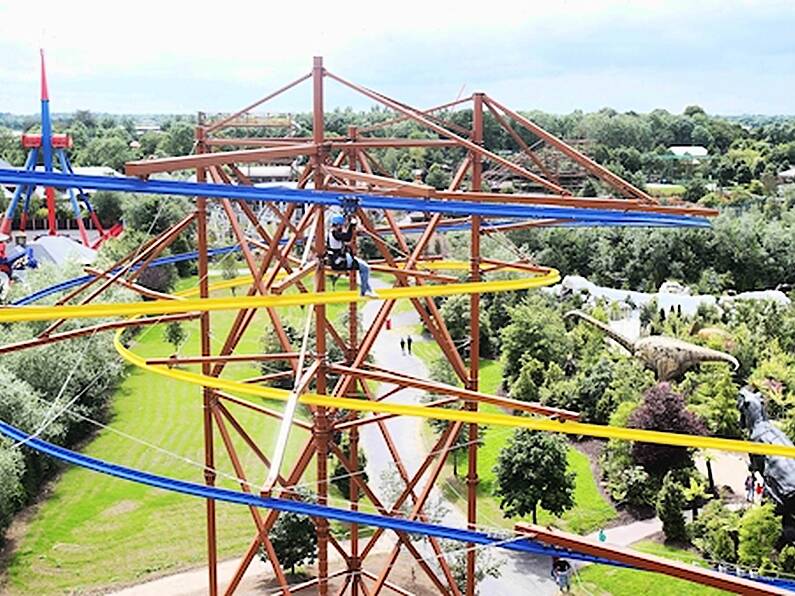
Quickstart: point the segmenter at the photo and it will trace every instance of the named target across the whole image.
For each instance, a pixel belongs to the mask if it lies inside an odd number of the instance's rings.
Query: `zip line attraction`
[[[124,360],[145,372],[201,387],[205,438],[204,485],[170,479],[91,458],[48,443],[1,422],[0,433],[51,456],[115,477],[206,499],[209,593],[218,594],[215,500],[251,506],[255,529],[251,543],[225,592],[234,593],[257,551],[264,548],[283,594],[291,590],[267,534],[281,510],[313,517],[318,539],[317,591],[328,594],[330,544],[341,554],[347,575],[341,592],[377,594],[387,586],[390,571],[401,551],[409,554],[426,578],[440,593],[471,596],[475,589],[476,545],[656,571],[742,593],[778,594],[794,587],[791,582],[770,578],[747,579],[602,547],[599,555],[577,537],[555,536],[569,547],[555,547],[541,529],[520,528],[512,540],[477,531],[477,428],[485,425],[795,458],[794,447],[581,423],[578,413],[487,394],[479,390],[479,316],[469,315],[470,349],[466,359],[452,339],[433,298],[466,294],[472,314],[480,312],[480,294],[527,290],[558,283],[559,272],[519,258],[514,263],[481,255],[480,236],[536,227],[608,226],[707,229],[714,211],[687,205],[663,205],[523,117],[483,93],[441,107],[473,101],[470,131],[435,114],[441,108],[419,111],[329,73],[316,58],[312,72],[235,114],[208,122],[200,115],[196,155],[128,162],[127,177],[109,178],[64,172],[0,169],[0,182],[31,192],[37,186],[195,197],[196,210],[107,268],[47,287],[0,309],[0,323],[48,321],[39,336],[0,347],[0,354],[115,329],[114,347]],[[412,377],[367,363],[367,358],[398,300],[408,300],[460,380],[460,387]],[[413,139],[367,136],[369,130],[350,127],[345,137],[324,134],[323,85],[328,78],[353,89],[437,134],[439,138]],[[240,138],[213,136],[217,131],[246,125],[241,117],[274,96],[311,78],[314,95],[312,137]],[[370,240],[380,256],[369,265],[395,280],[394,287],[379,290],[376,299],[358,296],[356,271],[334,272],[325,265],[327,214],[341,211],[361,221],[352,243]],[[391,178],[371,152],[384,148],[409,146],[459,149],[464,156],[446,191]],[[460,432],[468,433],[467,530],[428,523],[424,508]],[[198,318],[201,338],[201,355],[144,359],[121,341],[124,329]],[[376,424],[405,488],[390,512],[359,473],[360,428]],[[557,178],[512,128],[518,127],[560,153],[619,195],[614,198],[580,198],[559,185]],[[385,421],[402,416],[449,422],[417,471],[409,472]],[[307,158],[296,189],[255,187],[237,165],[302,156]],[[197,260],[199,281],[197,288],[172,294],[155,292],[140,285],[138,278],[145,270],[187,260]],[[230,403],[282,420],[273,461],[264,457],[255,440],[236,419]],[[292,391],[269,386],[276,373],[244,381],[222,377],[227,363],[267,361],[289,363],[286,375],[296,379]],[[272,483],[261,496],[252,494],[226,423],[258,454]],[[282,352],[271,354],[241,354],[237,347],[258,311],[266,314]],[[487,111],[516,140],[525,161],[511,161],[484,147],[482,118]],[[432,238],[453,231],[470,231],[470,260],[452,261],[428,252]],[[485,162],[523,179],[532,190],[510,195],[480,191]],[[350,476],[349,509],[328,507],[328,458],[336,458]],[[304,335],[314,323],[315,346],[295,348],[280,314],[295,306],[309,306]],[[216,488],[215,434],[219,432],[243,492]],[[467,543],[467,579],[463,590],[456,584],[438,538]],[[228,217],[235,245],[210,249],[207,237],[207,208],[219,209]],[[251,274],[213,284],[208,281],[210,259],[234,255],[241,256]],[[399,537],[382,571],[365,582],[367,556],[386,528]],[[371,382],[395,386],[388,395],[412,388],[433,393],[435,401],[424,405],[397,403],[373,394]],[[210,351],[211,312],[235,311],[233,323],[218,354]],[[292,490],[313,461],[316,466],[316,503],[298,501]],[[302,426],[310,435],[289,468],[282,459],[291,426]],[[159,256],[179,235],[193,229],[198,247],[193,253]],[[127,303],[97,302],[110,286],[122,286],[146,299]],[[329,519],[351,524],[349,551],[329,536]],[[154,173],[196,169],[197,182],[148,179]],[[431,567],[412,543],[411,534],[427,535],[437,565]],[[378,306],[372,325],[362,333],[356,323],[366,302]],[[348,276],[350,291],[326,291],[327,275]],[[347,310],[348,322],[330,321],[325,308],[334,304]],[[265,227],[251,207],[265,205],[277,218]],[[379,528],[360,551],[359,525]],[[211,297],[211,293],[238,287],[249,288],[245,296]],[[90,326],[58,330],[66,320],[99,319]],[[299,402],[312,413],[309,424],[291,416]],[[283,413],[258,405],[263,399],[288,402]],[[407,224],[395,215],[425,213],[425,221]],[[328,359],[329,341],[341,348],[343,361]],[[345,433],[350,452],[346,453],[331,439]],[[495,405],[513,414],[479,411],[479,404]],[[381,515],[358,511],[365,497]],[[38,299],[61,294],[54,305],[36,306]],[[175,364],[200,364],[201,373],[175,368]],[[396,516],[402,502],[412,506],[408,516]],[[259,508],[270,510],[266,518],[254,512]]]

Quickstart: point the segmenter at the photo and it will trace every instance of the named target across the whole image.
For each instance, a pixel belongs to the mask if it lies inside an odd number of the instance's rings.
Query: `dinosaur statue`
[[[689,343],[679,339],[665,336],[654,335],[638,339],[634,342],[616,332],[600,321],[580,311],[575,310],[567,312],[565,318],[576,317],[599,329],[627,350],[648,368],[656,373],[657,379],[662,382],[678,378],[691,368],[702,362],[719,361],[730,363],[736,370],[739,366],[738,361],[732,356],[726,353]]]
[[[781,508],[784,513],[792,514],[795,503],[795,460],[785,457],[775,456],[751,455],[751,470],[760,472],[765,480],[765,491]],[[785,433],[770,422],[764,409],[762,396],[747,385],[740,390],[738,398],[738,408],[741,414],[741,424],[748,430],[750,441],[770,444],[793,445]]]

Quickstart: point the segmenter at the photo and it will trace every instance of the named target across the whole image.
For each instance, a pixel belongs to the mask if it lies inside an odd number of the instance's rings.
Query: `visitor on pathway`
[[[412,351],[412,346],[413,340],[411,336],[409,334],[406,339],[407,350],[409,355],[411,355]]]
[[[571,565],[567,560],[558,558],[553,558],[552,570],[551,575],[556,582],[561,592],[566,592],[567,594],[570,590],[570,578],[572,569]]]
[[[331,225],[327,240],[327,260],[332,270],[339,271],[348,271],[355,270],[359,271],[360,287],[360,295],[370,297],[377,297],[369,283],[370,268],[366,261],[354,256],[348,243],[352,240],[355,231],[356,221],[353,217],[336,214],[331,217]]]
[[[401,353],[405,355],[405,342],[404,338],[401,337],[400,339],[400,343]]]
[[[749,474],[745,480],[746,498],[746,502],[753,503],[754,501],[755,483],[756,485],[755,479],[753,474]]]

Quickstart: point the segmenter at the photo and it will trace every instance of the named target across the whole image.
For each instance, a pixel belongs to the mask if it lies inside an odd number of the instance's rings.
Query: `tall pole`
[[[477,493],[478,477],[477,470],[478,424],[468,424],[468,463],[467,486],[467,520],[469,529],[475,529],[477,525]],[[474,292],[470,297],[470,356],[469,389],[475,391],[479,390],[479,340],[480,328],[479,321],[480,295]],[[480,216],[472,216],[471,235],[471,257],[470,282],[480,282],[480,234],[481,220]],[[479,145],[483,145],[483,93],[476,93],[473,97],[473,141]],[[467,569],[466,596],[475,596],[476,554],[473,544],[469,544],[466,563]],[[477,192],[481,190],[482,176],[482,156],[473,152],[471,156],[472,165],[471,176],[472,191]],[[475,411],[479,408],[477,402],[470,401],[465,405],[468,410]]]
[[[197,197],[198,270],[200,294],[201,298],[209,298],[207,229],[206,212],[206,197]],[[213,402],[215,398],[211,388],[203,387],[203,420],[205,451],[205,483],[209,486],[214,486],[216,478],[214,460],[213,431]],[[217,596],[218,592],[217,570],[216,515],[215,501],[209,498],[206,502],[206,518],[208,553],[209,591],[210,596]],[[201,355],[208,358],[211,354],[210,333],[211,334],[209,312],[205,312],[200,315]],[[201,117],[196,130],[197,152],[202,154],[206,151],[204,126]],[[206,169],[200,166],[197,170],[197,180],[200,184],[206,181]],[[207,376],[211,375],[211,362],[202,361],[202,374]]]
[[[327,504],[328,486],[328,445],[329,435],[328,420],[325,407],[318,407],[315,412],[314,431],[317,450],[317,503],[323,505]],[[322,57],[314,57],[312,76],[313,84],[313,142],[317,145],[323,144],[324,136],[323,79],[324,73]],[[318,394],[324,395],[327,389],[326,368],[326,317],[325,306],[320,304],[314,306],[316,318],[316,349],[318,364],[316,380],[316,389]],[[328,520],[324,518],[316,518],[318,545],[318,593],[322,596],[328,595],[328,549],[329,529]],[[315,291],[321,293],[325,291],[324,257],[325,253],[325,216],[323,208],[317,208],[316,213],[315,240],[315,251],[318,262],[315,277]],[[320,190],[323,186],[323,176],[320,166],[324,157],[318,153],[314,157],[314,188]]]
[[[43,49],[40,50],[41,66],[41,122],[42,130],[41,141],[42,153],[45,171],[50,174],[53,171],[52,160],[52,129],[50,115],[48,90],[45,65],[44,53]],[[52,236],[57,235],[56,218],[56,212],[54,188],[46,186],[45,191],[46,201],[48,212],[48,234]],[[36,164],[32,164],[34,169]]]

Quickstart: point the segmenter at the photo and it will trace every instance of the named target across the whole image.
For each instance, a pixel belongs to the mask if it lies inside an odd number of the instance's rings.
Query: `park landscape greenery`
[[[645,115],[608,110],[559,116],[530,112],[532,119],[562,138],[588,138],[587,153],[636,184],[669,195],[672,182],[681,199],[722,209],[711,230],[550,229],[515,232],[483,246],[492,256],[521,255],[608,286],[650,291],[672,278],[699,292],[713,293],[792,287],[795,275],[795,189],[777,182],[776,173],[795,163],[795,120],[782,118],[730,119],[711,116],[694,106],[677,115],[660,110]],[[558,300],[540,292],[484,295],[481,316],[482,390],[580,411],[586,421],[738,438],[743,436],[734,402],[739,384],[750,383],[764,395],[770,415],[795,440],[795,307],[768,301],[737,301],[722,310],[704,308],[692,317],[647,307],[641,315],[646,331],[676,336],[733,353],[742,364],[734,375],[723,365],[705,365],[671,385],[655,384],[653,376],[581,323],[569,328],[561,317],[567,308],[584,306],[581,295]],[[485,429],[478,463],[481,523],[511,528],[515,516],[582,532],[594,531],[616,518],[618,509],[641,515],[659,514],[673,546],[691,545],[704,559],[781,572],[795,571],[795,548],[776,543],[780,519],[770,505],[729,512],[694,468],[692,452],[670,448],[606,442],[596,462],[575,440]],[[0,376],[5,390],[0,399],[0,418],[54,442],[84,448],[90,454],[177,477],[194,478],[196,470],[86,422],[92,419],[198,461],[201,441],[194,397],[187,388],[154,386],[137,372],[124,373],[107,336],[99,335],[2,358]],[[152,573],[201,561],[203,548],[193,535],[202,513],[198,504],[94,477],[90,472],[69,469],[54,486],[11,556],[8,573],[13,589],[47,591],[130,582]],[[71,160],[77,165],[106,165],[119,169],[129,158],[189,153],[194,127],[189,118],[164,118],[163,132],[135,135],[133,120],[82,113],[56,118],[56,129],[70,131],[78,148]],[[105,247],[100,258],[107,264],[177,221],[190,208],[187,201],[99,193],[94,202],[104,223],[123,218],[128,232]],[[27,448],[1,442],[0,530],[21,507],[39,498],[44,483],[59,471],[57,465]],[[378,155],[385,169],[409,181],[418,169],[426,171],[426,182],[440,188],[449,182],[451,164],[461,155],[434,149],[387,150]],[[198,329],[190,324],[141,333],[136,348],[151,354],[196,350]],[[193,265],[186,263],[152,270],[141,282],[162,292],[195,284]],[[464,347],[468,333],[468,299],[453,297],[439,303],[454,340]],[[222,509],[225,552],[238,552],[248,538],[247,512]],[[30,121],[0,114],[0,156],[18,166],[24,157],[7,127],[30,130]],[[327,130],[343,134],[350,124],[366,124],[386,119],[386,112],[340,110],[327,114]],[[711,156],[696,163],[674,159],[668,145],[705,145]],[[458,504],[464,491],[456,455],[445,480],[445,497]],[[15,290],[18,296],[74,273],[43,270]],[[452,380],[429,342],[416,345],[436,378]],[[623,575],[589,569],[582,574],[601,587],[632,583]],[[512,141],[486,116],[486,144],[507,151]],[[3,344],[38,332],[39,324],[0,328]],[[138,555],[122,565],[86,567],[85,560],[119,561],[132,536]],[[605,321],[617,315],[616,304],[588,304],[591,314]],[[425,135],[411,123],[400,123],[384,134]],[[544,490],[516,490],[539,485],[527,469],[546,469]],[[273,337],[247,336],[252,351],[273,343]],[[191,234],[185,234],[169,251],[191,250]],[[695,523],[685,524],[682,509],[702,509]],[[222,277],[232,276],[234,258],[219,262]],[[151,407],[162,414],[155,424],[140,424]],[[580,191],[586,196],[607,190],[590,181]],[[462,110],[447,115],[464,126],[472,116]],[[524,467],[511,466],[513,452],[529,459]],[[452,251],[462,250],[468,239],[452,237]],[[521,189],[512,182],[498,187],[504,192]],[[231,321],[216,317],[219,334]],[[231,374],[243,376],[259,372],[240,368]],[[297,125],[307,128],[307,116],[298,114]],[[297,312],[291,325],[299,329],[303,317]],[[113,300],[133,299],[118,291]]]

